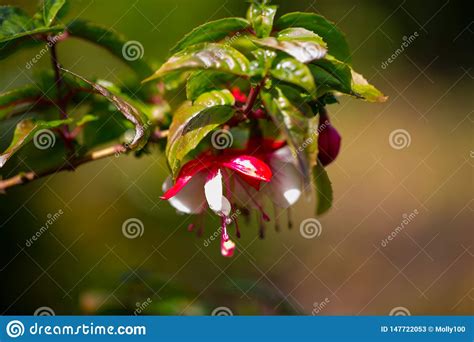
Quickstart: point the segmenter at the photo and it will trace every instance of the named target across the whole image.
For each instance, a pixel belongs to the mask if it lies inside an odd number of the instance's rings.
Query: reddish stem
[[[256,86],[251,88],[247,101],[244,107],[243,108],[243,112],[246,116],[247,115],[251,112],[259,94],[261,88],[261,84],[259,84]]]
[[[61,119],[68,119],[66,97],[63,97],[61,93],[63,86],[63,80],[60,69],[61,68],[57,57],[56,42],[54,38],[48,38],[51,46],[51,60],[55,76],[55,83],[57,91],[57,103],[60,113]],[[68,125],[64,125],[61,129],[61,135],[64,141],[66,146],[71,153],[74,154],[74,145],[72,141]]]

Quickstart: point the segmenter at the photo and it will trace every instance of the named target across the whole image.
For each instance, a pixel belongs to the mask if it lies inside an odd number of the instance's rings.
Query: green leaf
[[[232,117],[234,110],[229,106],[218,106],[209,108],[201,105],[195,106],[191,106],[188,104],[178,109],[173,118],[173,122],[170,128],[168,142],[166,150],[167,159],[172,172],[176,176],[181,166],[181,162],[187,155],[191,151],[196,148],[199,143],[213,130],[221,124],[227,121]]]
[[[131,141],[127,143],[127,148],[134,150],[139,150],[145,146],[148,141],[151,128],[149,123],[148,125],[148,119],[145,114],[141,112],[127,101],[116,95],[111,91],[102,85],[89,81],[81,76],[80,76],[65,69],[61,69],[64,71],[87,83],[96,93],[104,97],[117,108],[117,110],[121,112],[125,118],[133,124],[135,129],[135,134]]]
[[[194,106],[187,102],[177,110],[173,117],[173,120],[169,130],[168,142],[166,148],[166,156],[173,175],[176,175],[180,168],[182,160],[213,130],[222,124],[226,122],[233,116],[234,110],[231,106],[234,104],[235,100],[228,90],[222,91],[215,91],[202,95],[196,100]]]
[[[46,26],[50,26],[58,14],[59,12],[66,3],[66,0],[44,0],[43,5],[43,17],[44,23]]]
[[[316,189],[317,209],[316,211],[318,215],[321,215],[328,211],[332,207],[333,197],[333,191],[331,182],[326,171],[322,165],[318,162],[313,169],[313,177]]]
[[[141,78],[152,73],[153,70],[144,58],[128,58],[126,53],[124,53],[124,48],[129,41],[124,36],[106,28],[96,24],[83,20],[76,20],[67,25],[67,30],[71,36],[83,39],[106,49],[115,56],[119,58],[140,76]],[[143,46],[136,44],[135,47],[139,50],[138,53],[144,53]]]
[[[372,85],[368,83],[368,81],[360,74],[352,70],[351,69],[352,75],[352,88],[353,94],[357,97],[362,98],[369,102],[384,102],[389,98],[385,96],[381,92]]]
[[[163,64],[156,73],[142,82],[147,82],[159,78],[171,72],[179,70],[183,71],[199,69],[208,69],[220,71],[240,76],[248,76],[250,67],[248,59],[238,51],[230,46],[212,43],[204,43],[192,46],[176,54]]]
[[[335,90],[346,94],[350,94],[352,90],[351,81],[352,81],[351,70],[347,64],[339,61],[331,56],[327,55],[326,58],[315,61],[308,65],[313,75],[318,88],[318,97],[323,95],[328,92]]]
[[[22,114],[28,107],[35,108],[37,107],[42,108],[55,105],[53,99],[58,99],[57,89],[55,86],[55,81],[54,72],[51,70],[41,70],[43,71],[33,73],[33,79],[35,83],[11,90],[4,93],[0,94],[0,120],[10,116],[16,115],[16,109]],[[87,83],[81,81],[67,74],[63,75],[63,82],[68,90],[76,90],[88,86]]]
[[[275,59],[277,55],[274,51],[265,49],[258,49],[253,51],[252,50],[252,54],[256,59],[251,62],[250,67],[251,71],[249,72],[254,76],[259,76],[262,78],[266,76],[270,70]]]
[[[261,46],[282,51],[292,56],[302,63],[308,63],[315,60],[323,58],[326,54],[327,50],[325,42],[316,34],[310,31],[300,28],[293,29],[289,29],[281,31],[276,38],[272,37],[254,40],[255,43]]]
[[[129,130],[131,125],[129,121],[123,119],[123,115],[111,105],[107,102],[97,102],[94,106],[94,113],[97,113],[98,119],[97,121],[89,121],[87,125],[84,125],[81,133],[82,141],[82,145],[85,149],[90,150],[94,149],[101,145],[115,143],[119,143],[124,141],[124,133]]]
[[[0,43],[8,39],[13,39],[26,32],[31,32],[36,28],[33,19],[28,16],[24,11],[18,8],[9,6],[0,6]]]
[[[126,94],[122,92],[122,90],[115,84],[111,82],[104,80],[100,79],[95,82],[100,86],[106,88],[109,92],[131,105],[133,108],[137,109],[140,113],[144,114],[143,119],[144,121],[148,121],[154,119],[154,111],[157,107],[147,104],[136,98],[137,97],[133,98]],[[166,102],[162,104],[166,106]],[[148,122],[145,124],[147,125],[150,123]]]
[[[294,41],[311,42],[321,46],[327,50],[327,45],[323,39],[317,34],[311,31],[307,30],[303,28],[289,28],[283,30],[278,33],[277,38],[282,41]]]
[[[259,3],[252,3],[249,8],[247,14],[247,19],[251,24],[258,38],[264,38],[270,36],[272,31],[274,18],[277,11],[277,6],[269,6],[265,4]]]
[[[275,97],[270,93],[263,91],[260,93],[264,104],[274,123],[283,133],[290,148],[298,163],[298,167],[305,181],[306,186],[310,184],[309,169],[309,164],[308,159],[304,152],[304,147],[308,132],[309,127],[307,118],[293,105],[279,88],[275,88],[277,93]]]
[[[27,85],[22,87],[5,92],[0,94],[0,109],[17,105],[23,103],[32,102],[39,98],[42,94],[41,90],[38,86],[34,85]],[[2,119],[1,115],[0,119]]]
[[[100,120],[99,119],[99,117],[95,115],[87,114],[82,117],[76,122],[76,126],[84,126],[88,123],[96,121]]]
[[[61,31],[65,28],[61,26],[47,27],[37,27],[35,21],[19,8],[8,6],[0,6],[0,59],[3,59],[15,52],[22,47],[44,44],[46,46],[47,43],[39,40],[31,42],[28,38],[33,38],[35,35],[48,33],[49,34],[62,32]]]
[[[291,85],[281,84],[277,86],[282,92],[286,98],[290,101],[293,106],[297,108],[299,112],[300,112],[307,118],[311,119],[315,118],[315,113],[309,103],[313,98],[305,92],[302,92],[300,87],[295,87]]]
[[[187,81],[190,76],[191,72],[185,73],[181,71],[175,71],[177,72],[172,72],[165,75],[160,79],[164,83],[165,89],[169,91],[174,90],[180,87]]]
[[[284,58],[277,63],[270,71],[270,74],[274,77],[282,81],[290,83],[302,88],[307,91],[310,95],[315,96],[316,94],[316,87],[314,79],[309,68],[304,64],[292,58]]]
[[[228,105],[232,106],[236,103],[234,97],[230,91],[226,89],[222,90],[214,90],[207,93],[201,95],[195,100],[194,105],[202,105],[207,107],[211,107],[221,105]]]
[[[186,95],[189,100],[193,101],[201,95],[205,93],[210,91],[224,88],[227,84],[232,82],[236,77],[230,74],[209,70],[201,70],[192,73],[187,82],[186,87]]]
[[[199,142],[211,131],[227,121],[233,116],[234,112],[232,108],[228,107],[224,107],[210,107],[202,111],[197,115],[187,122],[183,129],[182,136],[186,136],[187,142],[192,141],[193,149],[197,146],[196,142]],[[184,159],[185,153],[179,153]]]
[[[31,48],[36,48],[40,46],[45,44],[44,42],[31,39],[28,37],[20,37],[20,38],[9,40],[5,42],[0,42],[0,60],[2,60],[22,49]]]
[[[328,45],[329,53],[343,62],[350,63],[351,59],[350,50],[344,35],[337,27],[336,25],[319,15],[312,13],[293,12],[284,15],[277,20],[276,25],[277,29],[285,29],[291,27],[300,27],[312,31],[321,36]]]
[[[39,132],[43,130],[49,130],[43,133],[45,133],[43,138],[47,138],[51,141],[54,142],[55,137],[53,132],[50,130],[71,122],[71,119],[66,120],[46,121],[34,121],[30,119],[26,119],[19,122],[16,127],[13,137],[12,141],[9,146],[0,156],[0,168],[4,166],[7,161],[20,149],[29,142],[34,139],[35,135]],[[38,135],[37,140],[42,138]],[[41,140],[37,143],[41,145]]]
[[[248,29],[250,25],[248,21],[242,18],[231,17],[209,22],[202,25],[194,29],[189,33],[172,48],[170,52],[174,54],[188,47],[199,43],[219,41],[229,35],[233,34],[237,31]]]

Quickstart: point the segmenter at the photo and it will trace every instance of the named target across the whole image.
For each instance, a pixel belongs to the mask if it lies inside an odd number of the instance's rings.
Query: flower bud
[[[336,129],[332,125],[329,120],[327,113],[323,112],[320,113],[319,130],[318,145],[319,151],[318,158],[323,166],[325,166],[329,164],[335,160],[339,153],[340,148],[341,144],[341,137]]]

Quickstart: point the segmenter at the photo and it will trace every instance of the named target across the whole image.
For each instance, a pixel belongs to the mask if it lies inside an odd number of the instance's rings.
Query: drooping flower
[[[268,163],[272,171],[273,176],[270,182],[262,185],[262,192],[266,194],[275,205],[281,208],[288,208],[297,202],[301,195],[303,187],[303,178],[295,163],[295,159],[289,147],[284,141],[279,141],[268,139],[263,139],[257,142],[251,140],[248,144],[246,152],[259,158]]]
[[[323,166],[327,165],[334,161],[337,157],[339,153],[341,144],[341,137],[336,129],[332,125],[326,112],[322,111],[320,114],[319,126],[318,149],[319,149],[318,158]]]
[[[294,158],[285,142],[266,139],[249,140],[246,149],[227,149],[219,155],[213,155],[208,152],[185,164],[182,168],[174,184],[169,177],[162,187],[165,193],[161,198],[169,201],[171,205],[181,212],[189,214],[201,214],[208,208],[221,217],[221,253],[225,256],[232,256],[235,246],[228,234],[227,227],[232,221],[235,225],[237,237],[240,237],[237,217],[231,214],[233,209],[240,208],[246,212],[250,208],[255,209],[261,213],[260,235],[263,237],[264,226],[262,221],[270,221],[270,217],[266,213],[264,209],[264,201],[267,197],[276,207],[289,208],[299,199],[302,193],[303,183],[302,177],[295,164]]]
[[[200,214],[208,207],[222,218],[221,253],[225,256],[232,256],[235,245],[230,239],[227,230],[227,225],[232,222],[230,216],[232,209],[232,197],[231,180],[239,180],[250,186],[258,189],[261,182],[269,182],[273,176],[269,166],[261,160],[252,156],[233,153],[216,156],[206,153],[184,165],[181,170],[173,186],[170,178],[166,181],[163,187],[165,193],[161,198],[169,201],[171,205],[181,212],[191,214]]]

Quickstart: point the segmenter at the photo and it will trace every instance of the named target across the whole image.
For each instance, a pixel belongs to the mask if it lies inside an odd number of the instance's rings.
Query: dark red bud
[[[318,145],[319,151],[318,158],[324,167],[335,160],[339,153],[341,144],[341,137],[337,130],[333,127],[329,120],[328,115],[324,113],[320,115],[319,130]]]
[[[264,110],[259,108],[255,112],[254,110],[253,116],[254,118],[259,119],[263,119],[267,117],[267,114]]]

